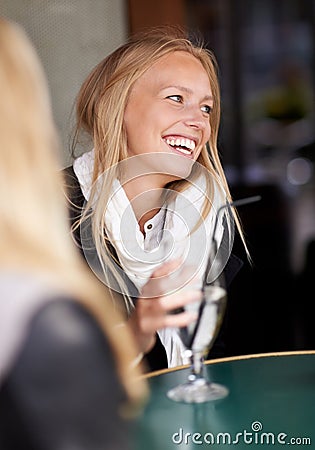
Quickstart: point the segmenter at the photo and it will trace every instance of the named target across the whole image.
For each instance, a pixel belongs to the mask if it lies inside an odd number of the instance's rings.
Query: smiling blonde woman
[[[243,240],[243,235],[236,211],[226,207],[217,222],[217,215],[232,199],[218,154],[217,143],[220,115],[220,95],[215,56],[208,50],[189,39],[185,32],[175,27],[158,27],[135,36],[99,63],[85,80],[78,94],[76,106],[76,125],[73,144],[73,151],[87,136],[89,144],[82,155],[75,158],[73,165],[65,169],[73,232],[77,243],[93,271],[111,290],[117,302],[117,293],[127,317],[146,359],[149,370],[185,364],[184,349],[171,329],[189,325],[197,318],[193,307],[200,299],[200,280],[204,278],[208,259],[212,250],[211,243],[214,237],[223,257],[218,276],[223,269],[230,279],[238,271],[240,262],[232,256],[234,221]],[[193,268],[192,275],[187,275],[187,267]],[[184,310],[186,305],[192,305],[191,310]]]

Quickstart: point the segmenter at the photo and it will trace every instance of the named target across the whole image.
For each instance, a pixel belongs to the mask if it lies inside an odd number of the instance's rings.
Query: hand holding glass
[[[254,196],[230,202],[226,202],[218,209],[216,219],[214,226],[212,242],[212,252],[208,260],[203,281],[203,299],[200,305],[197,323],[187,327],[178,330],[181,339],[186,348],[191,361],[191,372],[186,383],[179,385],[168,391],[167,396],[174,401],[180,401],[188,403],[198,403],[225,398],[228,394],[228,390],[225,386],[211,382],[204,377],[204,358],[211,348],[216,338],[221,327],[226,307],[227,295],[224,278],[222,271],[225,260],[221,255],[225,253],[223,245],[223,253],[218,252],[218,247],[216,237],[216,231],[221,218],[222,211],[226,212],[222,225],[225,223],[226,227],[227,237],[225,249],[231,250],[231,245],[234,235],[234,216],[232,212],[232,207],[244,205],[261,200],[261,196]],[[210,270],[217,277],[208,277]],[[207,282],[208,278],[216,280],[211,283]]]
[[[224,386],[207,380],[204,375],[204,356],[211,348],[217,336],[221,326],[226,306],[226,299],[227,295],[224,287],[218,284],[212,284],[203,286],[203,298],[199,308],[199,313],[197,322],[191,326],[179,329],[179,334],[183,343],[186,347],[191,360],[191,371],[188,377],[188,381],[169,390],[166,396],[175,401],[190,403],[200,403],[223,398],[228,395],[228,389]]]

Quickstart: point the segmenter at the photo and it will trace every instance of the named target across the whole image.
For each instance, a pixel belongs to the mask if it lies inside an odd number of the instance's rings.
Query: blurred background
[[[227,351],[229,355],[303,349],[315,349],[314,302],[312,279],[315,274],[315,176],[314,172],[315,136],[315,0],[309,0],[117,0],[1,0],[0,14],[21,24],[35,45],[45,69],[51,92],[55,120],[62,140],[61,163],[65,166],[71,162],[70,141],[72,126],[72,110],[76,94],[85,77],[96,64],[124,41],[130,33],[149,26],[171,23],[187,27],[193,34],[197,29],[202,35],[206,46],[214,52],[219,63],[222,94],[222,121],[218,146],[234,199],[257,194],[262,196],[261,202],[243,207],[239,210],[254,263],[253,268],[246,264],[239,276],[235,279],[230,297],[227,334]]]

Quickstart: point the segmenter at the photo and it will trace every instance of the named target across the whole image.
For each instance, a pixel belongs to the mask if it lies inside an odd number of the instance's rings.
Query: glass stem
[[[191,381],[194,381],[201,378],[204,378],[203,373],[203,367],[204,369],[203,362],[203,352],[201,351],[193,351],[191,357],[192,364],[191,367],[191,376],[189,377]]]

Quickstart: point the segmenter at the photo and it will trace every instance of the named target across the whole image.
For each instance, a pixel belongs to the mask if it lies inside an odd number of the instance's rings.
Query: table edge
[[[233,361],[244,360],[256,358],[275,357],[287,356],[304,355],[315,355],[315,350],[298,350],[294,351],[288,351],[274,352],[253,354],[239,355],[228,357],[214,359],[205,361],[205,365],[215,364]],[[168,368],[150,372],[142,375],[142,378],[151,378],[160,375],[173,372],[178,370],[185,369],[189,367],[189,365],[182,365],[171,368]]]

